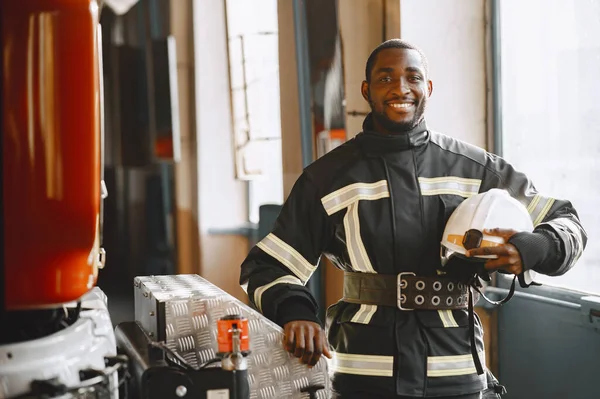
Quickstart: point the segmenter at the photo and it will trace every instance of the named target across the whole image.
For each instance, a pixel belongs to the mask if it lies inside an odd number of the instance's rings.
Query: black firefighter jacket
[[[440,266],[440,243],[446,222],[455,208],[467,197],[494,188],[505,189],[528,208],[536,228],[533,233],[519,233],[510,240],[520,251],[524,267],[549,275],[561,275],[572,267],[583,251],[587,237],[570,202],[540,195],[525,175],[517,171],[503,159],[479,148],[427,129],[425,121],[407,134],[393,136],[372,132],[369,115],[358,135],[308,166],[297,181],[283,207],[272,232],[253,248],[242,265],[240,282],[247,292],[252,303],[267,317],[282,325],[291,320],[317,320],[315,301],[305,285],[324,254],[339,268],[346,271],[395,275],[402,272],[414,272],[418,276],[435,276]],[[481,391],[487,387],[485,375],[476,374],[470,346],[467,310],[439,311],[431,310],[405,311],[391,307],[347,303],[340,301],[327,309],[328,338],[335,355],[330,365],[334,372],[334,389],[339,392],[360,391],[421,397],[464,394]],[[483,365],[485,360],[481,322],[476,318],[475,332],[477,348]]]

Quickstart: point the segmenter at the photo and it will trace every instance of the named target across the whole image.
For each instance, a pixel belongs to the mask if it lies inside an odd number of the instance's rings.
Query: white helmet
[[[467,250],[480,247],[498,246],[504,244],[504,238],[484,234],[484,229],[502,228],[531,232],[534,227],[529,213],[524,205],[509,195],[507,191],[500,189],[492,189],[486,192],[475,195],[463,201],[454,211],[447,222],[441,243],[441,262],[444,267],[453,256],[464,257]],[[534,278],[534,271],[528,271],[524,277],[527,284]],[[476,258],[489,259],[497,258],[496,255],[483,255]]]

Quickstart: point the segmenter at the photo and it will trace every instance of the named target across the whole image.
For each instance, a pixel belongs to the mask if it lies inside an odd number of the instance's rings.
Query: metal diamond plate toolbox
[[[310,398],[309,393],[303,392],[306,388],[323,385],[324,389],[318,390],[315,397],[319,399],[329,398],[330,386],[326,359],[322,358],[316,366],[310,369],[286,352],[281,346],[283,330],[258,312],[197,275],[172,275],[135,277],[135,312],[136,320],[153,339],[166,342],[167,346],[181,355],[191,364],[196,366],[215,357],[217,349],[217,320],[225,315],[238,314],[247,318],[249,322],[250,346],[251,353],[248,358],[250,391],[250,399],[285,398]]]

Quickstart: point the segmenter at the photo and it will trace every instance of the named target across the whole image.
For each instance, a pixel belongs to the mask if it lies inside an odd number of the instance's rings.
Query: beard
[[[370,105],[373,118],[378,124],[390,132],[397,133],[406,133],[413,129],[423,121],[426,104],[426,98],[423,98],[419,104],[417,104],[413,118],[411,120],[404,122],[396,122],[390,119],[383,110],[377,110],[374,103],[370,100]]]

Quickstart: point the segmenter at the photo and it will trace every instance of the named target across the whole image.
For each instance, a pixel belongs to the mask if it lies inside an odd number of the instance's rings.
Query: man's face
[[[361,89],[364,99],[369,102],[372,112],[375,129],[384,133],[400,133],[408,131],[418,125],[422,120],[427,100],[432,91],[432,82],[427,79],[421,57],[418,51],[410,49],[401,49],[391,48],[383,50],[377,54],[370,78],[370,82],[364,81]]]

